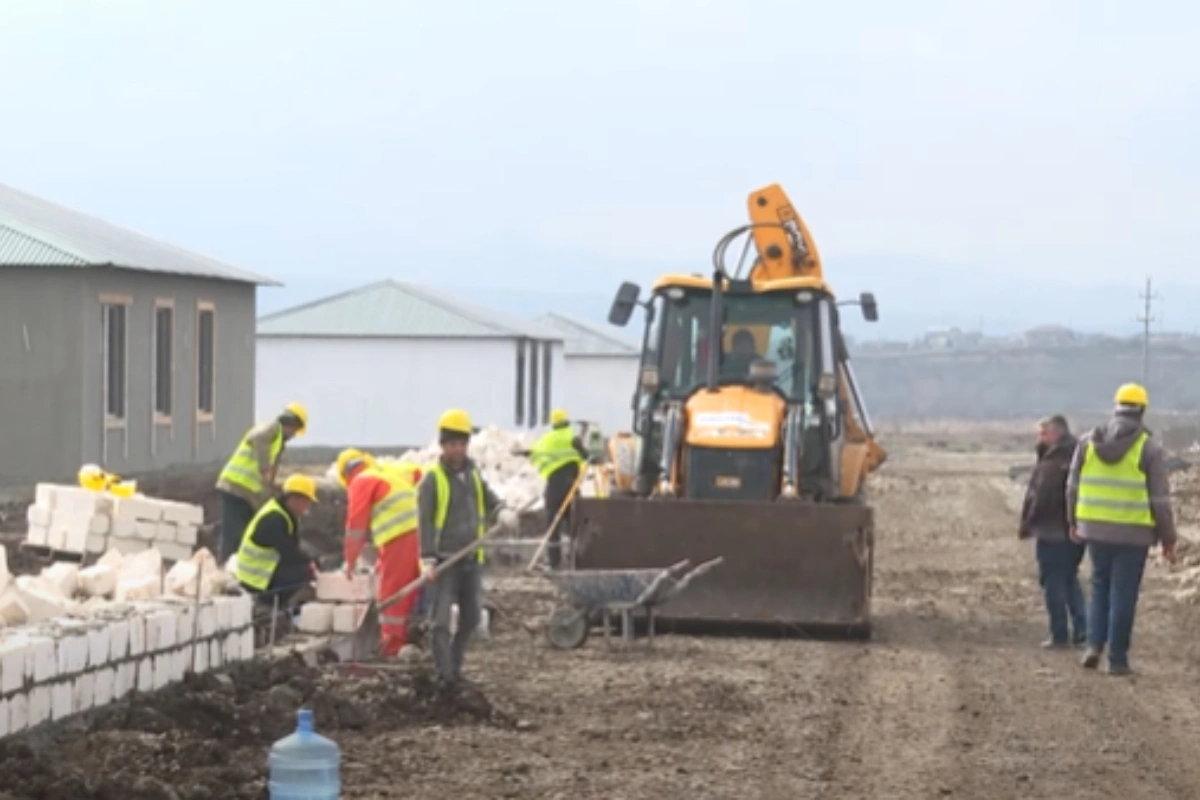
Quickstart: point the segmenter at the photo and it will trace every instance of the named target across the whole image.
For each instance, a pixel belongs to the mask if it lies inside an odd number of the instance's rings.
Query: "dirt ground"
[[[366,679],[292,667],[244,667],[227,679],[207,677],[34,739],[0,744],[0,796],[44,800],[262,798],[267,746],[292,726],[294,708],[307,700],[315,710],[318,728],[342,745],[345,798],[654,798],[890,798],[1188,798],[1200,796],[1200,763],[1193,757],[1195,732],[1200,729],[1200,645],[1195,637],[1200,611],[1172,599],[1168,571],[1157,562],[1148,569],[1132,654],[1136,676],[1120,679],[1078,668],[1075,653],[1042,651],[1045,623],[1030,548],[1016,540],[1014,514],[1021,488],[1005,476],[1015,454],[928,443],[905,446],[876,478],[871,495],[877,510],[876,636],[868,643],[664,636],[653,651],[608,651],[600,638],[573,652],[555,652],[523,624],[548,611],[554,597],[535,579],[501,576],[492,595],[501,608],[492,639],[475,644],[466,668],[482,689],[454,702],[433,695],[425,670]]]

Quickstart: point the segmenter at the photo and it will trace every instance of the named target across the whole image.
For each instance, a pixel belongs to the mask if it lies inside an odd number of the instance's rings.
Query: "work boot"
[[[1110,663],[1107,668],[1107,674],[1111,676],[1128,676],[1133,674],[1131,667],[1127,665],[1115,665]]]
[[[1076,630],[1072,638],[1072,644],[1075,646],[1081,646],[1087,643],[1087,629]]]
[[[1040,644],[1043,649],[1064,649],[1070,647],[1069,642],[1057,640],[1053,638],[1048,638]]]
[[[1102,648],[1089,647],[1080,662],[1082,667],[1086,669],[1097,669],[1101,660]]]

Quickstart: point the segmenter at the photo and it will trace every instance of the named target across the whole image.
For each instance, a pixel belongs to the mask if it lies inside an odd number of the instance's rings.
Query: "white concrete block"
[[[58,595],[55,589],[31,581],[17,587],[18,600],[25,610],[26,622],[31,623],[41,622],[66,615],[68,607],[67,598]]]
[[[172,662],[171,681],[181,681],[189,671],[193,658],[191,646],[186,647],[182,647],[172,653]]]
[[[44,528],[48,527],[51,523],[52,514],[51,509],[37,505],[30,505],[27,510],[26,519],[29,526],[39,526]]]
[[[154,690],[155,669],[153,657],[148,656],[137,662],[137,671],[135,681],[135,687],[138,692],[149,692]]]
[[[115,599],[119,602],[131,602],[149,600],[161,596],[162,590],[162,580],[160,575],[143,575],[134,577],[119,577],[114,595]]]
[[[141,521],[157,522],[162,519],[163,510],[161,502],[154,499],[142,496],[129,498],[115,498],[112,514],[113,518],[129,519]]]
[[[96,671],[92,673],[94,680],[94,707],[102,707],[112,702],[115,696],[116,678],[116,668],[108,667]]]
[[[28,638],[27,663],[27,675],[36,684],[43,684],[54,680],[58,674],[57,642],[53,637],[42,635],[33,635]]]
[[[25,624],[28,617],[28,612],[20,598],[20,592],[13,586],[0,593],[0,627],[11,627]]]
[[[168,685],[172,680],[175,659],[173,653],[169,652],[162,652],[155,656],[153,660],[153,690],[161,689]]]
[[[31,644],[26,636],[19,634],[7,636],[0,641],[0,694],[6,695],[23,688],[30,673],[31,662]]]
[[[254,641],[254,632],[253,628],[247,628],[240,633],[241,655],[241,660],[249,660],[253,659],[255,654]]]
[[[239,633],[234,632],[225,635],[223,639],[223,659],[226,664],[241,661],[241,638]]]
[[[38,483],[35,489],[35,505],[43,508],[47,510],[53,510],[55,502],[56,491],[58,487],[54,484]]]
[[[223,644],[223,638],[219,637],[212,639],[209,643],[209,666],[210,670],[215,670],[219,669],[225,664]]]
[[[89,554],[100,554],[105,552],[108,547],[108,535],[91,535],[87,537],[86,546],[86,552]]]
[[[123,539],[127,540],[136,538],[136,520],[124,518],[115,517],[111,518],[109,535],[114,538]]]
[[[216,614],[218,631],[222,632],[227,631],[233,628],[234,608],[236,604],[237,598],[232,596],[219,596],[214,598],[214,606]]]
[[[349,579],[342,571],[319,573],[316,583],[316,593],[319,600],[338,603],[364,602],[370,599],[370,590],[369,577],[365,575],[356,575]]]
[[[107,624],[97,624],[88,629],[88,642],[89,646],[88,669],[95,669],[106,665],[110,662],[112,644],[111,639],[111,626]]]
[[[192,655],[191,670],[197,674],[201,674],[209,670],[209,665],[210,645],[208,641],[196,641],[189,649]]]
[[[57,675],[68,676],[87,670],[90,649],[87,631],[74,628],[64,630],[56,638],[57,655],[56,662]]]
[[[327,634],[332,630],[334,605],[318,602],[308,602],[301,607],[298,624],[299,630],[305,633],[319,635]]]
[[[50,685],[35,686],[28,694],[28,705],[27,710],[28,728],[33,728],[51,719],[52,702]]]
[[[28,695],[23,692],[11,696],[8,700],[8,713],[9,719],[8,726],[10,734],[18,734],[29,728],[29,706]]]
[[[118,665],[115,669],[113,692],[113,700],[119,700],[125,697],[136,688],[138,668],[138,662],[129,661]]]
[[[155,542],[165,561],[182,562],[187,561],[193,556],[193,549],[191,545],[186,545],[171,541]]]
[[[161,521],[156,524],[155,543],[172,542],[176,540],[177,525],[173,522]]]
[[[126,556],[136,554],[148,550],[151,545],[149,542],[135,538],[119,537],[112,535],[109,540],[109,547]]]
[[[78,587],[78,577],[80,570],[77,564],[66,562],[55,562],[43,569],[39,576],[54,586],[63,597],[69,598],[74,595]]]
[[[127,619],[128,627],[128,656],[135,658],[141,657],[147,651],[147,624],[144,616],[140,614],[134,614]],[[114,631],[112,635],[116,637],[118,633]]]
[[[136,538],[149,542],[156,541],[159,530],[159,526],[157,522],[139,520],[135,526],[135,534]]]
[[[78,571],[78,582],[80,591],[90,597],[111,597],[115,592],[118,581],[118,571],[107,564],[98,564]]]
[[[181,646],[186,644],[193,640],[195,634],[196,620],[195,609],[194,605],[184,605],[176,609],[177,621],[175,644]]]
[[[198,609],[198,619],[197,634],[200,639],[208,639],[217,633],[217,614],[214,602],[204,602]]]
[[[74,686],[71,680],[63,680],[50,685],[51,720],[56,721],[64,719],[74,713]]]
[[[250,594],[245,593],[237,595],[233,598],[232,611],[232,626],[235,630],[253,624],[253,613],[254,599]]]
[[[198,525],[183,523],[178,525],[176,532],[176,541],[180,544],[195,548],[198,540]]]
[[[90,516],[96,514],[108,515],[113,507],[113,498],[105,493],[95,492],[78,487],[60,486],[54,489],[55,497],[53,503],[54,512],[67,512],[82,516]]]
[[[358,623],[368,605],[361,603],[354,603],[350,604],[339,604],[333,608],[332,627],[334,633],[354,633],[357,629]]]
[[[26,540],[30,545],[41,547],[49,547],[49,537],[48,526],[32,525],[27,529]]]
[[[73,703],[74,713],[84,713],[94,708],[95,688],[95,678],[94,673],[82,673],[75,679],[73,692],[74,696]]]
[[[178,525],[189,525],[195,527],[202,525],[204,521],[204,512],[201,506],[185,503],[162,501],[162,520]]]
[[[52,526],[47,529],[45,546],[53,550],[64,551],[66,544],[66,540],[65,529],[60,526]]]
[[[146,615],[146,642],[147,652],[154,653],[173,648],[176,644],[177,622],[177,615],[175,611],[169,608],[164,608]]]

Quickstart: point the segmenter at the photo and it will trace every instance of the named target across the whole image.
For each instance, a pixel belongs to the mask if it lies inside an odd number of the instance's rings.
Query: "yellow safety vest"
[[[434,524],[436,529],[435,540],[435,549],[440,541],[441,534],[447,518],[450,492],[449,479],[440,461],[431,470],[435,480],[437,492],[437,504],[434,517]],[[472,468],[471,474],[476,490],[478,521],[477,536],[482,537],[486,532],[486,498],[482,482],[477,468]],[[481,548],[476,551],[476,561],[481,564],[485,562],[485,551]]]
[[[553,429],[542,436],[531,450],[530,459],[544,481],[548,480],[550,476],[560,468],[572,463],[583,464],[583,459],[573,445],[574,431],[568,426]]]
[[[296,535],[294,520],[280,504],[278,500],[273,498],[263,505],[252,519],[245,531],[237,555],[237,563],[236,578],[239,582],[259,591],[267,590],[280,560],[279,552],[273,548],[261,547],[252,541],[252,537],[262,519],[271,514],[280,514],[285,517],[290,535]]]
[[[219,479],[244,489],[253,494],[260,494],[263,490],[263,480],[265,476],[259,474],[259,467],[250,438],[256,429],[252,429],[245,434],[238,447],[220,474]],[[284,443],[282,426],[277,431],[270,452],[271,464],[276,463]]]
[[[416,491],[410,482],[398,473],[377,467],[365,469],[357,478],[368,475],[385,480],[389,487],[389,494],[372,506],[370,522],[373,543],[376,547],[380,547],[416,529],[418,512]]]
[[[1122,459],[1114,464],[1106,463],[1096,455],[1094,443],[1089,441],[1081,469],[1075,513],[1076,520],[1149,527],[1153,527],[1155,523],[1151,508],[1146,476],[1140,467],[1142,454],[1149,434],[1143,431]]]

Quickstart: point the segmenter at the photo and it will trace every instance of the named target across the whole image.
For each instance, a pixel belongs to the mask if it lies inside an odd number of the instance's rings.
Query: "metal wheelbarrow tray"
[[[610,619],[613,614],[619,614],[622,622],[622,638],[627,643],[632,640],[633,614],[635,610],[644,609],[647,621],[648,641],[652,644],[654,633],[654,611],[684,589],[694,580],[722,562],[724,558],[718,557],[691,568],[690,560],[683,560],[667,568],[619,570],[573,570],[545,573],[546,577],[567,597],[568,605],[557,606],[552,612],[546,626],[546,636],[551,645],[559,649],[575,649],[584,644],[597,617],[602,620],[607,641],[610,636]]]

